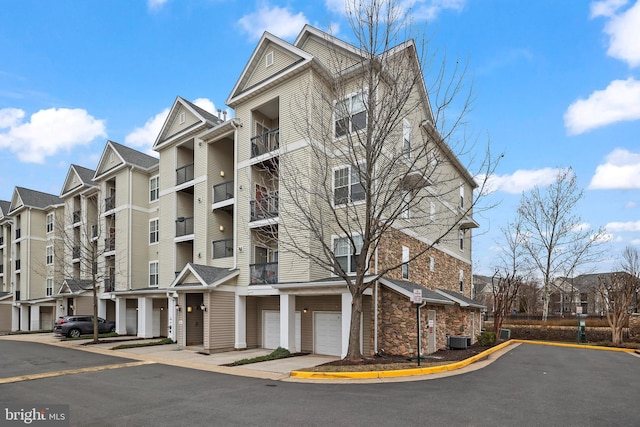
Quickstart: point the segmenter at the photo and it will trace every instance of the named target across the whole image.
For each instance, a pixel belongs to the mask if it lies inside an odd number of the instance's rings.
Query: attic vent
[[[274,61],[274,53],[273,51],[266,53],[265,61],[266,67],[273,65]]]
[[[186,119],[186,117],[185,112],[181,112],[179,115],[179,124],[181,124],[185,123]]]

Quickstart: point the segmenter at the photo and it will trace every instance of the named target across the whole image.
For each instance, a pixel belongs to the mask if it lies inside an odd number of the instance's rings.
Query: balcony
[[[213,186],[213,203],[216,203],[231,199],[234,197],[234,181],[232,180]]]
[[[0,236],[0,246],[3,246],[4,244],[4,237],[2,236]]]
[[[81,221],[81,211],[79,210],[75,211],[74,211],[72,215],[73,219],[73,224],[80,223]]]
[[[81,250],[79,246],[76,246],[72,248],[72,259],[79,259],[80,257]]]
[[[20,290],[16,290],[15,293],[15,299],[16,301],[20,301]]]
[[[184,236],[186,235],[190,235],[194,233],[194,217],[179,217],[175,220],[176,224],[176,237]]]
[[[232,257],[234,253],[234,243],[233,239],[225,239],[212,242],[213,249],[212,251],[213,255],[213,259],[217,259],[229,257]]]
[[[4,274],[4,265],[2,264],[0,264],[0,274]]]
[[[109,211],[114,209],[115,207],[115,195],[112,195],[112,196],[105,198],[105,211]]]
[[[113,277],[106,277],[104,280],[104,292],[113,292],[115,289],[115,278]]]
[[[275,128],[261,135],[256,136],[251,139],[251,158],[257,157],[264,154],[271,152],[279,148],[279,128]]]
[[[278,262],[271,262],[273,263],[253,264],[250,265],[250,284],[273,284],[278,283]]]
[[[20,270],[21,266],[21,261],[22,260],[19,259],[15,260],[15,270],[18,271]]]
[[[112,251],[116,250],[115,249],[115,237],[105,238],[105,252]]]
[[[98,237],[98,233],[99,229],[97,225],[92,225],[91,228],[91,238],[96,238]]]
[[[277,217],[279,213],[278,202],[279,204],[279,197],[277,193],[272,195],[255,200],[250,201],[250,220],[253,221]]]
[[[186,165],[176,169],[176,185],[178,185],[194,180],[194,164],[192,163],[187,165]]]
[[[16,240],[17,238],[18,240],[21,236],[21,229],[19,228],[18,227],[15,231]]]

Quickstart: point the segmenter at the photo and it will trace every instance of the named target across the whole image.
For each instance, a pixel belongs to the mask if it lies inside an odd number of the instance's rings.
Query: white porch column
[[[347,355],[349,339],[350,329],[351,316],[352,304],[352,296],[350,292],[346,292],[341,294],[341,303],[342,325],[342,348],[341,357],[343,358]]]
[[[20,325],[20,308],[16,306],[12,306],[12,321],[11,330],[14,332],[20,330],[19,323]]]
[[[40,330],[40,308],[38,305],[34,305],[32,306],[31,306],[29,311],[30,321],[29,330],[34,331]]]
[[[280,295],[280,346],[292,352],[296,352],[295,345],[295,295],[282,294],[284,295]]]
[[[139,297],[138,300],[138,331],[137,336],[144,338],[153,338],[153,298]]]
[[[246,296],[236,295],[235,296],[235,349],[247,349],[246,334]]]
[[[177,297],[170,297],[166,300],[168,300],[168,311],[167,318],[168,316],[167,326],[168,330],[167,331],[167,337],[176,342],[177,340],[177,320],[178,316],[177,309]]]
[[[127,335],[126,314],[126,298],[122,297],[123,298],[116,298],[115,302],[116,314],[116,332],[120,335]]]
[[[20,324],[20,330],[25,331],[31,330],[29,328],[30,324],[29,313],[29,309],[27,305],[21,304],[19,308]]]

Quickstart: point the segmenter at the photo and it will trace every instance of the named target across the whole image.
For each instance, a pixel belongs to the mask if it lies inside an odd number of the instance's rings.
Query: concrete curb
[[[538,341],[515,339],[513,339],[508,342],[527,344],[542,345],[562,347],[573,348],[585,349],[596,350],[611,351],[631,353],[636,353],[636,349],[622,348],[615,347],[597,346],[582,344],[558,343],[542,341]]]

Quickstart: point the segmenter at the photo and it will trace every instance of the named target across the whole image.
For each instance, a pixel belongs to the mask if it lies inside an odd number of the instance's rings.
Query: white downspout
[[[132,182],[134,166],[131,166],[129,176],[129,197],[128,220],[128,258],[127,262],[128,266],[128,273],[127,271],[128,279],[128,283],[129,289],[132,289],[131,277],[132,255],[132,210],[133,206],[132,195]]]
[[[236,247],[238,243],[238,238],[237,240],[238,232],[237,215],[238,207],[236,202],[238,199],[238,126],[235,122],[235,118],[230,120],[232,126],[234,129],[234,199],[233,220],[233,232],[234,252],[233,269],[236,269],[238,264],[238,252]]]

